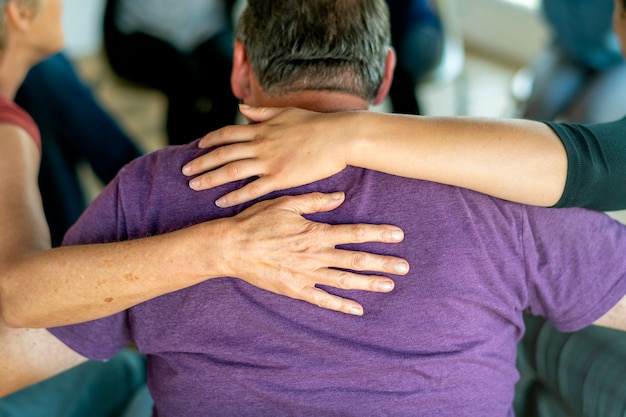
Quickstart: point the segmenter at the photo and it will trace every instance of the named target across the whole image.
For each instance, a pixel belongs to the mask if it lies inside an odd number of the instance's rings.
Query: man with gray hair
[[[236,280],[213,280],[149,301],[116,315],[92,322],[49,330],[59,339],[86,358],[105,360],[132,342],[147,356],[149,384],[157,416],[310,416],[333,415],[378,416],[513,416],[512,403],[517,372],[515,366],[516,344],[524,332],[522,311],[543,315],[562,330],[574,330],[596,323],[624,328],[624,314],[619,309],[626,291],[626,257],[612,255],[626,252],[626,228],[603,215],[578,209],[552,210],[509,203],[462,189],[350,167],[326,180],[271,195],[343,191],[347,201],[334,212],[312,214],[309,218],[335,224],[361,222],[398,224],[405,232],[406,241],[391,249],[375,243],[358,246],[374,253],[400,255],[411,263],[413,272],[398,281],[392,294],[361,293],[354,295],[367,311],[361,318],[341,315],[268,293]],[[234,94],[246,104],[257,106],[296,106],[320,111],[363,110],[383,100],[390,84],[395,58],[389,44],[388,12],[384,0],[250,0],[238,27],[231,81]],[[164,149],[131,163],[102,193],[66,237],[69,244],[131,239],[241,212],[245,206],[220,209],[211,203],[219,196],[242,186],[242,181],[197,194],[189,188],[179,168],[202,152],[195,144]],[[328,289],[345,296],[345,291]]]

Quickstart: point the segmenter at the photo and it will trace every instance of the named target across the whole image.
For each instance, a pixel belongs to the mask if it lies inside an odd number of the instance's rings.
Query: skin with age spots
[[[124,275],[125,280],[130,282],[137,281],[140,279],[140,278],[131,273],[129,273]]]

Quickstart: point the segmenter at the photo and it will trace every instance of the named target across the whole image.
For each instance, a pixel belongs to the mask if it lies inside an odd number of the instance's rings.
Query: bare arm
[[[615,306],[606,314],[594,323],[596,325],[613,328],[619,330],[626,331],[626,296],[621,299],[619,303]]]
[[[0,320],[0,365],[0,398],[33,384],[51,377],[86,361],[84,357],[73,351],[45,329],[15,329],[9,328]]]
[[[44,249],[49,245],[47,226],[43,216],[39,194],[30,192],[37,189],[36,185],[39,157],[38,152],[31,138],[23,131],[12,126],[0,125],[0,159],[0,194],[1,198],[0,221],[2,248],[0,252],[0,272],[4,273],[12,265],[14,260]],[[0,398],[24,387],[52,376],[84,361],[83,357],[72,351],[44,329],[13,329],[8,327],[0,316],[0,394]],[[5,308],[4,297],[6,293],[4,286],[1,286],[2,308]],[[26,282],[35,281],[25,276]],[[15,172],[20,172],[24,175],[15,176]]]
[[[316,283],[348,289],[387,291],[392,289],[394,282],[384,277],[342,273],[332,268],[350,268],[354,270],[403,274],[409,269],[406,262],[397,258],[334,249],[334,245],[367,241],[396,242],[402,240],[402,231],[394,226],[360,225],[330,226],[307,221],[300,214],[333,209],[342,203],[343,196],[315,194],[283,199],[254,206],[234,218],[209,222],[166,235],[126,242],[49,249],[49,236],[37,186],[38,152],[30,137],[19,128],[0,124],[0,224],[2,248],[0,252],[0,311],[4,322],[13,327],[49,327],[94,319],[115,313],[159,295],[190,286],[207,279],[222,276],[237,276],[261,288],[350,314],[362,314],[362,307],[354,301],[335,297],[315,288]],[[298,247],[284,244],[286,234],[299,243]]]
[[[393,174],[460,186],[509,200],[536,205],[551,206],[558,201],[564,189],[567,173],[567,158],[563,145],[555,133],[543,123],[522,120],[504,119],[427,117],[361,112],[323,114],[297,109],[251,108],[241,107],[247,118],[264,123],[242,126],[230,126],[207,135],[201,143],[204,148],[232,143],[189,163],[184,170],[187,176],[213,170],[193,179],[189,184],[195,189],[203,189],[257,175],[259,179],[219,200],[217,205],[228,206],[250,200],[274,190],[287,188],[315,181],[337,173],[348,165],[363,167]]]

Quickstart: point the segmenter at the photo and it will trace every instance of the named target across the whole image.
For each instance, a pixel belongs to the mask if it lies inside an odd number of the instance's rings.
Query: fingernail
[[[331,194],[331,198],[334,200],[341,200],[343,194],[340,192],[336,192]]]
[[[403,240],[404,236],[404,233],[401,231],[396,231],[393,231],[391,235],[393,240],[399,241]]]
[[[191,188],[197,190],[200,186],[200,181],[196,179],[195,179],[189,182],[190,189]]]
[[[187,166],[184,166],[182,170],[183,174],[188,175],[191,171],[191,167],[190,167],[186,165]]]
[[[394,284],[392,282],[386,281],[384,281],[379,283],[379,289],[386,292],[390,291],[394,288]]]
[[[363,309],[360,307],[350,307],[349,310],[350,313],[354,315],[361,316],[363,315]]]
[[[215,201],[216,206],[222,208],[226,205],[227,201],[226,199],[222,198],[219,199]]]
[[[251,107],[250,105],[244,104],[239,104],[239,107],[245,109],[250,109]]]
[[[395,268],[396,272],[403,274],[408,272],[409,270],[409,265],[403,262],[399,262],[401,263],[396,264]]]

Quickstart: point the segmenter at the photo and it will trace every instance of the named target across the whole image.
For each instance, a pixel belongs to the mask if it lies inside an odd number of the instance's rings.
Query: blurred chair
[[[458,0],[436,0],[435,2],[437,11],[441,19],[444,34],[443,51],[442,58],[440,64],[425,77],[422,82],[446,83],[453,82],[459,78],[463,73],[465,61],[465,52],[463,35],[460,20],[458,5]]]
[[[419,98],[419,87],[430,84],[443,85],[457,82],[463,70],[464,60],[463,38],[458,19],[457,3],[452,0],[387,0],[390,11],[392,34],[392,42],[397,54],[397,63],[393,82],[389,94],[390,102],[395,113],[422,114]],[[460,96],[455,98],[457,103],[463,103]]]
[[[151,417],[153,403],[149,395],[146,396],[146,373],[144,356],[128,348],[106,362],[89,361],[54,377],[0,399],[0,416],[7,417]]]
[[[468,111],[468,104],[467,91],[465,75],[465,48],[458,0],[435,0],[436,6],[442,22],[444,35],[443,52],[443,56],[439,66],[429,73],[422,81],[423,84],[432,84],[439,85],[452,84],[454,93],[456,115],[466,115]]]
[[[511,93],[520,106],[519,117],[537,120],[562,120],[580,123],[596,123],[615,120],[623,116],[623,98],[626,93],[626,66],[616,38],[611,29],[613,0],[543,0],[541,10],[545,21],[552,34],[551,41],[530,65],[520,70],[515,76],[511,85]]]

